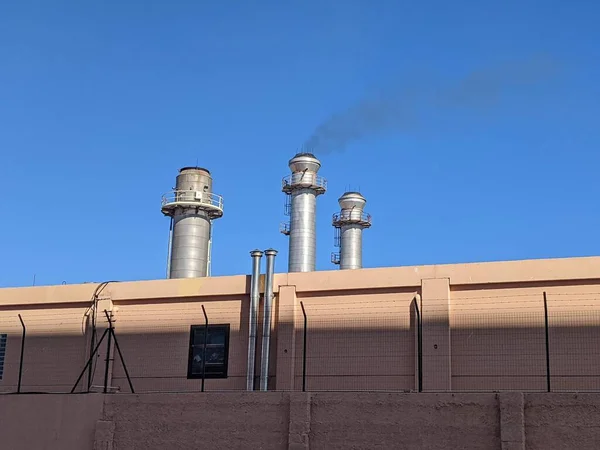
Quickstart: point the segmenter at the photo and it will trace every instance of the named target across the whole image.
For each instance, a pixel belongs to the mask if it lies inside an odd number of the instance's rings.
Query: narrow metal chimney
[[[247,369],[247,391],[254,391],[255,366],[257,343],[257,334],[258,314],[260,294],[260,268],[263,252],[259,250],[254,250],[251,252],[252,262],[252,271],[251,276],[250,299],[249,322],[248,366]]]
[[[266,256],[266,267],[263,318],[263,330],[261,356],[260,391],[267,391],[268,387],[269,368],[270,360],[270,343],[273,308],[274,270],[274,259],[278,252],[273,249],[267,249],[264,253]]]
[[[333,215],[332,223],[335,228],[335,245],[340,248],[340,253],[332,253],[331,261],[335,264],[339,264],[341,269],[358,269],[362,268],[362,235],[363,229],[371,227],[371,216],[363,211],[367,200],[358,192],[346,192],[338,200],[341,210],[340,212]]]
[[[282,225],[281,232],[289,236],[288,272],[309,272],[315,270],[316,262],[316,197],[326,192],[327,184],[325,178],[316,175],[321,166],[320,162],[312,153],[298,153],[288,162],[292,174],[282,179],[282,190],[286,195],[286,214],[290,215],[290,223]]]
[[[189,278],[210,276],[210,269],[212,234],[212,220],[222,217],[223,213],[223,197],[212,192],[212,178],[208,170],[197,167],[183,167],[179,172],[174,190],[162,197],[162,213],[171,218],[171,235],[169,241],[169,253],[167,278]]]

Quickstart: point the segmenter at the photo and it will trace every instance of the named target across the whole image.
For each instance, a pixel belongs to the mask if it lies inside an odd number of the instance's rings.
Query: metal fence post
[[[204,342],[203,346],[202,369],[202,377],[201,392],[205,392],[205,378],[206,358],[206,351],[208,335],[208,326],[209,324],[207,315],[205,309],[204,305],[201,305],[202,309],[205,319]]]
[[[106,360],[104,379],[104,387],[103,392],[106,394],[108,390],[108,378],[110,359],[111,346],[112,342],[113,332],[113,328],[112,321],[107,311],[105,311],[106,316],[109,324],[107,349]]]
[[[96,346],[95,338],[96,332],[96,316],[95,318],[96,313],[95,306],[94,306],[92,311],[91,324],[90,347],[89,352],[91,356]],[[87,390],[88,394],[91,391],[92,381],[95,365],[94,367],[93,363],[88,366],[87,386]]]
[[[20,357],[19,371],[18,382],[18,386],[17,393],[21,392],[22,373],[23,367],[24,354],[24,350],[26,335],[26,327],[22,318],[21,314],[18,314],[19,319],[21,323],[22,329],[22,337]]]
[[[125,374],[131,391],[131,393],[135,393],[129,373],[122,353],[120,347],[118,343],[117,337],[115,333],[113,328],[112,330],[115,346],[119,355]]]
[[[422,392],[422,382],[423,378],[422,367],[422,323],[420,310],[418,304],[416,297],[414,300],[417,324],[417,354],[418,376],[418,392]]]
[[[545,336],[546,358],[546,368],[547,388],[547,392],[551,392],[550,363],[550,358],[549,335],[549,321],[547,299],[547,295],[545,291],[543,292],[544,306],[545,328]]]
[[[302,391],[305,392],[306,390],[306,375],[307,341],[307,317],[305,309],[302,300],[300,303],[303,315],[304,320],[303,333],[303,355],[302,378]]]

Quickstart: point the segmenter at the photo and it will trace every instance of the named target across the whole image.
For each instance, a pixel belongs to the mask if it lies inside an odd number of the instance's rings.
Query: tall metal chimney
[[[254,250],[251,252],[252,262],[252,267],[250,293],[249,328],[248,358],[247,375],[247,391],[254,391],[255,366],[256,360],[257,336],[258,313],[260,297],[260,265],[263,252],[259,250]]]
[[[341,210],[340,212],[333,215],[332,223],[335,228],[335,245],[340,248],[340,253],[332,253],[331,261],[335,264],[339,264],[341,269],[358,269],[362,268],[362,230],[371,226],[371,216],[363,212],[366,200],[359,192],[346,192],[338,200]]]
[[[268,249],[264,252],[267,259],[267,263],[265,279],[265,285],[263,317],[263,331],[261,355],[261,372],[259,382],[261,391],[267,391],[268,387],[269,367],[270,344],[273,306],[274,261],[277,251],[273,249]]]
[[[162,214],[171,217],[171,234],[169,242],[169,253],[167,278],[189,278],[210,276],[211,247],[212,239],[212,220],[222,217],[223,213],[223,197],[212,192],[212,178],[208,170],[197,167],[185,167],[179,170],[174,190],[162,197]]]
[[[326,192],[327,184],[325,178],[316,175],[321,166],[320,162],[312,153],[298,153],[288,162],[292,174],[282,179],[282,190],[286,195],[286,214],[290,214],[290,223],[282,225],[281,232],[290,237],[289,244],[288,272],[309,272],[315,270],[316,262],[316,197]]]

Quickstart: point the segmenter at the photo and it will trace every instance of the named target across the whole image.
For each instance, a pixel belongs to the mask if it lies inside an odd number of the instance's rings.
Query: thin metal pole
[[[106,363],[105,367],[104,382],[104,393],[107,393],[108,383],[108,376],[110,360],[110,353],[112,341],[113,331],[112,326],[112,322],[109,315],[105,309],[106,316],[109,323],[109,328],[107,348]]]
[[[418,392],[422,392],[422,382],[423,378],[422,361],[422,323],[420,311],[416,297],[414,302],[415,306],[416,315],[417,323],[417,348],[418,356],[417,354],[418,370]]]
[[[91,355],[96,345],[95,340],[96,324],[95,326],[96,316],[96,306],[92,306],[93,309],[91,318],[92,322],[91,326],[90,347],[90,355]],[[87,388],[87,392],[90,392],[92,383],[92,365],[90,365],[88,371]]]
[[[166,278],[169,279],[170,277],[171,255],[172,253],[173,226],[173,217],[171,217],[170,220],[169,237],[168,248],[167,261]]]
[[[206,276],[209,277],[211,276],[212,258],[212,250],[213,232],[214,228],[211,226],[209,229],[208,251],[207,258],[207,269]]]
[[[17,393],[21,392],[22,373],[23,367],[24,354],[24,350],[26,335],[26,327],[22,318],[21,314],[18,314],[19,319],[21,323],[22,329],[22,340],[21,344],[20,363],[19,367],[18,386]]]
[[[205,379],[206,357],[206,351],[208,335],[208,325],[209,325],[207,316],[204,305],[202,305],[202,309],[205,319],[204,341],[203,346],[202,369],[202,379],[201,392],[205,392]]]
[[[76,382],[71,391],[71,393],[73,393],[79,382],[85,373],[85,372],[88,367],[92,362],[94,356],[98,350],[102,342],[106,335],[109,331],[109,329],[106,329],[102,335],[100,339],[89,358],[87,362],[79,376]]]
[[[117,337],[114,331],[114,328],[111,328],[110,331],[112,333],[117,351],[118,351],[121,362],[123,366],[124,371],[126,375],[127,379],[131,392],[131,393],[135,393],[129,374],[126,365],[124,358],[118,343]]]
[[[545,291],[543,292],[544,302],[545,329],[546,356],[546,368],[547,388],[547,392],[551,392],[550,364],[550,358],[549,335],[549,321],[547,299],[547,295]]]
[[[304,320],[303,333],[303,357],[302,380],[302,391],[305,392],[306,390],[306,371],[307,349],[307,316],[302,300],[300,303],[303,315]]]

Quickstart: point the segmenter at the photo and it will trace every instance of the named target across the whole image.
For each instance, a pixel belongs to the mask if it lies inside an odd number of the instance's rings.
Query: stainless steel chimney
[[[298,153],[288,162],[292,174],[284,178],[282,182],[282,190],[287,196],[286,211],[290,216],[290,223],[283,226],[281,232],[289,236],[289,249],[288,272],[309,272],[315,270],[316,262],[316,196],[325,193],[327,186],[326,180],[322,177],[318,176],[317,173],[321,166],[320,162],[312,153]]]
[[[249,327],[248,360],[247,375],[247,391],[254,391],[255,364],[257,337],[257,326],[258,314],[260,291],[259,287],[260,283],[260,265],[263,252],[259,250],[255,250],[251,252],[252,262],[252,268],[250,294]]]
[[[268,385],[269,364],[270,344],[271,327],[272,317],[273,288],[274,278],[274,261],[277,251],[273,249],[267,249],[265,253],[267,260],[265,283],[264,303],[263,324],[262,350],[261,355],[261,363],[260,386],[260,391],[267,391]]]
[[[172,228],[169,247],[169,269],[168,278],[186,278],[210,276],[210,269],[212,234],[212,220],[222,217],[223,213],[223,201],[222,197],[212,192],[212,178],[208,170],[197,167],[183,167],[179,172],[174,190],[162,197],[162,213],[172,218]]]
[[[362,235],[363,229],[371,227],[371,216],[363,211],[367,200],[358,192],[346,192],[338,200],[341,210],[340,212],[333,215],[332,223],[335,228],[335,245],[341,248],[339,253],[332,253],[332,263],[340,265],[340,269],[358,269],[362,268]]]

